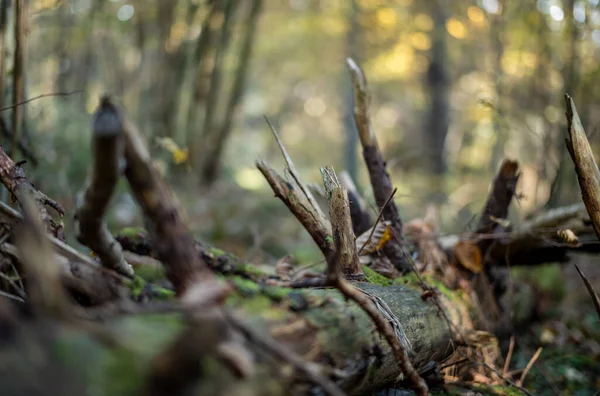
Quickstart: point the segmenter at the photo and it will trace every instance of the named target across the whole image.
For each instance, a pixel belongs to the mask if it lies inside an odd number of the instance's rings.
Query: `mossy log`
[[[183,333],[193,331],[203,332],[202,328],[190,329],[184,314],[178,311],[121,315],[106,318],[91,331],[88,321],[83,325],[21,319],[3,309],[0,313],[0,327],[3,341],[0,348],[0,380],[2,395],[45,394],[78,395],[140,395],[159,356]],[[228,277],[235,290],[225,303],[231,312],[244,320],[253,332],[271,338],[307,361],[317,363],[322,375],[328,377],[349,394],[365,394],[397,383],[402,376],[387,344],[375,329],[372,322],[359,306],[344,299],[336,289],[291,289],[254,281],[239,275]],[[441,362],[453,352],[449,327],[433,300],[422,298],[420,289],[398,280],[387,285],[379,285],[367,282],[356,283],[360,288],[384,301],[402,324],[402,329],[410,344],[410,358],[418,370],[431,362]],[[307,394],[314,385],[284,361],[279,360],[246,337],[244,343],[254,356],[253,374],[245,379],[235,375],[235,371],[209,353],[198,357],[200,368],[191,394],[219,394],[270,395],[291,394]],[[466,303],[460,299],[460,294],[443,292],[440,296],[446,316],[458,327],[470,327]]]

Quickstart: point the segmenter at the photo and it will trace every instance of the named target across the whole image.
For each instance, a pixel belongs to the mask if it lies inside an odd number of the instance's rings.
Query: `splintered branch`
[[[597,236],[600,240],[600,172],[594,158],[594,154],[590,145],[573,101],[569,95],[565,93],[566,109],[566,116],[568,124],[568,136],[565,140],[568,151],[574,163],[583,200]]]
[[[365,209],[366,206],[348,171],[342,171],[339,175],[340,181],[343,187],[347,190],[353,227],[355,235],[361,235],[372,227],[372,221],[368,213]]]
[[[293,187],[293,185],[285,180],[273,169],[265,161],[257,161],[256,165],[263,175],[271,187],[275,194],[290,210],[311,236],[327,260],[332,255],[334,247],[332,241],[331,229],[329,223],[325,221],[320,221],[321,217],[315,212],[314,206],[310,204],[305,195]]]
[[[331,167],[321,168],[326,194],[330,204],[330,215],[333,237],[336,250],[336,259],[334,263],[330,263],[332,270],[327,272],[328,282],[335,283],[340,271],[346,279],[359,279],[364,277],[358,258],[355,241],[355,237],[352,226],[348,201],[347,192],[340,184],[335,173]]]
[[[287,166],[288,171],[301,191],[302,194],[306,199],[310,205],[318,222],[327,223],[326,218],[308,187],[303,183],[293,163],[275,128],[266,115],[265,119],[271,130],[281,151]]]
[[[149,234],[155,245],[159,258],[165,267],[167,278],[172,282],[178,296],[191,303],[207,303],[221,299],[228,292],[228,288],[218,283],[214,275],[198,255],[195,248],[195,243],[184,222],[180,210],[177,206],[170,190],[154,166],[146,145],[136,127],[124,117],[120,118],[117,113],[117,105],[108,99],[109,106],[105,107],[106,116],[112,112],[115,120],[119,120],[125,137],[125,154],[126,162],[125,175],[130,185],[132,193],[144,215],[144,220]]]
[[[16,243],[21,256],[21,263],[27,278],[27,293],[31,306],[38,314],[54,316],[65,316],[69,310],[67,296],[61,282],[61,276],[58,265],[54,260],[54,253],[52,247],[45,234],[44,226],[37,212],[35,202],[31,196],[25,193],[22,203],[23,215],[23,222],[19,225],[15,234]]]
[[[352,78],[354,94],[354,119],[363,149],[363,158],[367,167],[371,184],[376,202],[379,208],[383,208],[383,216],[385,220],[390,221],[393,232],[397,236],[397,241],[385,245],[384,252],[397,269],[410,270],[410,266],[405,256],[403,246],[399,245],[403,242],[403,227],[396,204],[392,201],[384,207],[385,202],[391,194],[393,189],[391,180],[386,168],[386,163],[379,148],[375,134],[371,126],[368,112],[369,102],[369,96],[366,79],[362,71],[353,59],[348,58],[347,62]]]
[[[53,208],[61,217],[64,216],[64,211],[60,205],[35,188],[31,182],[26,177],[24,170],[7,155],[1,147],[0,150],[0,180],[20,205],[23,206],[23,196],[27,194],[31,195],[35,201],[38,212],[49,233],[56,237],[60,237],[62,227],[54,222],[47,210],[47,206]]]
[[[331,167],[321,168],[326,193],[330,206],[330,215],[334,237],[335,250],[334,257],[328,261],[327,270],[327,283],[331,286],[335,287],[347,298],[358,304],[372,320],[378,330],[388,343],[393,351],[396,361],[403,374],[407,377],[418,395],[429,395],[428,386],[412,365],[402,339],[398,336],[390,322],[381,312],[369,294],[350,284],[341,274],[344,269],[353,268],[358,260],[356,250],[349,212],[347,194],[345,190],[340,184],[334,171]]]
[[[91,180],[85,190],[77,199],[75,219],[75,230],[78,241],[87,246],[98,256],[104,265],[128,277],[133,277],[134,273],[133,267],[125,261],[121,246],[109,231],[104,221],[108,206],[119,178],[121,169],[120,165],[123,161],[124,147],[121,116],[117,109],[113,107],[108,97],[103,97],[99,107],[93,117],[92,145],[93,163]]]
[[[517,161],[505,159],[502,163],[495,179],[477,227],[476,233],[481,234],[492,234],[499,225],[499,219],[507,219],[510,204],[516,190],[516,186],[519,178],[519,165]],[[484,240],[479,241],[479,247],[482,253],[485,253],[494,240]]]

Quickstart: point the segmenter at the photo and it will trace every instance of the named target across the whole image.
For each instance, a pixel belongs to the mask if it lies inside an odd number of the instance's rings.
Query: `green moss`
[[[274,286],[265,286],[262,290],[264,294],[271,298],[272,299],[279,302],[280,301],[287,297],[294,289],[282,287]]]
[[[376,272],[367,266],[363,264],[363,272],[368,282],[369,282],[376,285],[383,286],[389,286],[395,283],[391,280]]]
[[[134,277],[133,281],[130,283],[129,287],[131,294],[134,299],[137,299],[140,295],[142,291],[146,284],[146,281],[140,276],[136,274]]]
[[[121,229],[120,229],[117,235],[121,237],[134,238],[139,238],[147,233],[145,229],[142,227],[125,227]]]
[[[165,271],[163,267],[156,267],[148,265],[142,265],[137,267],[135,271],[136,275],[140,277],[149,282],[155,282],[165,278]]]
[[[261,288],[258,284],[251,280],[244,278],[240,276],[234,276],[228,279],[238,291],[241,295],[252,295],[261,292]]]
[[[210,247],[208,250],[211,254],[217,257],[222,256],[226,254],[226,252],[222,250],[215,247]]]
[[[269,275],[268,274],[261,270],[250,264],[240,264],[237,269],[238,271],[256,279],[261,278],[267,277]]]

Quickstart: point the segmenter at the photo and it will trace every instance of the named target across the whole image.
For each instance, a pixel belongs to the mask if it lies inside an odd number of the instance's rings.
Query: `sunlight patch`
[[[261,173],[257,169],[253,168],[245,168],[238,170],[235,174],[235,179],[238,185],[243,188],[249,190],[257,190],[261,188],[265,184],[264,178]]]

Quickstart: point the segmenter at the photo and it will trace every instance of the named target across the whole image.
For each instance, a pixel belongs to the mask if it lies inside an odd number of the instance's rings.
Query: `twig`
[[[275,128],[269,119],[265,114],[264,116],[265,120],[272,132],[281,151],[285,161],[287,165],[287,168],[292,177],[303,193],[306,199],[309,203],[313,209],[317,217],[320,222],[326,223],[326,218],[324,214],[321,210],[318,204],[310,191],[304,184],[301,179],[295,167],[291,158],[288,153],[279,136]]]
[[[122,248],[109,231],[104,220],[110,200],[120,176],[124,150],[121,115],[112,105],[108,97],[104,97],[93,117],[93,130],[92,135],[93,157],[92,177],[87,187],[78,197],[76,205],[75,224],[76,236],[79,242],[89,247],[101,260],[104,266],[115,270],[128,277],[133,278],[134,270],[124,259]]]
[[[588,291],[591,297],[598,315],[600,318],[600,298],[587,278],[579,268],[576,264],[574,264]]]
[[[14,104],[6,107],[0,108],[0,112],[1,112],[15,108],[43,98],[50,97],[64,96],[68,96],[84,92],[84,90],[76,90],[69,92],[59,92],[42,94]]]
[[[341,274],[341,269],[353,266],[352,261],[357,259],[355,243],[348,243],[349,239],[353,241],[353,235],[346,193],[344,188],[339,183],[332,168],[328,167],[321,170],[327,196],[330,204],[330,215],[334,237],[335,249],[334,257],[328,260],[327,272],[326,276],[328,284],[335,287],[347,298],[358,304],[371,319],[380,333],[386,340],[390,347],[401,371],[409,380],[418,395],[429,395],[428,386],[412,365],[405,347],[390,323],[379,310],[371,298],[359,289],[351,285]]]
[[[369,235],[367,239],[363,245],[362,245],[358,251],[358,255],[360,255],[368,243],[370,242],[373,235],[383,215],[384,210],[389,203],[393,198],[393,197],[397,191],[397,188],[394,188],[394,189],[390,195],[385,202],[383,207],[381,208],[373,226]]]
[[[464,363],[469,361],[469,359],[465,358],[461,359],[460,359],[454,362],[449,363],[442,365],[439,366],[440,371],[441,370],[457,365]]]
[[[0,290],[0,296],[11,299],[12,300],[17,301],[22,303],[26,303],[26,301],[19,297],[14,295]]]
[[[520,378],[517,382],[518,386],[522,386],[523,383],[528,373],[532,367],[539,357],[544,348],[540,347],[539,347],[529,362],[526,366]]]
[[[7,275],[1,272],[0,273],[0,277],[8,282],[15,292],[21,299],[26,300],[27,297],[23,290],[19,288],[19,287],[12,278],[11,278]]]
[[[515,338],[513,334],[510,338],[509,348],[503,369],[503,375],[507,375],[512,357],[512,355],[514,348],[515,342]]]
[[[229,323],[246,336],[247,339],[263,349],[268,351],[280,359],[288,363],[298,371],[304,374],[314,383],[321,387],[328,394],[332,396],[345,396],[344,392],[330,380],[319,373],[314,364],[306,362],[291,351],[285,348],[281,344],[260,335],[248,327],[247,325],[230,313],[226,313],[225,315]]]
[[[330,257],[334,248],[331,230],[330,223],[323,220],[317,213],[314,208],[307,200],[306,196],[300,195],[297,189],[295,189],[264,161],[257,161],[256,165],[263,175],[271,187],[277,197],[283,202],[311,236],[321,251],[326,260]]]

